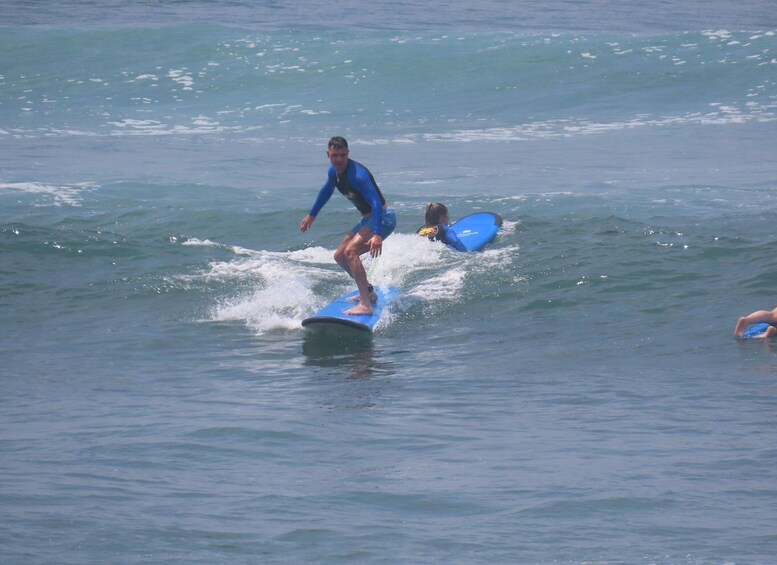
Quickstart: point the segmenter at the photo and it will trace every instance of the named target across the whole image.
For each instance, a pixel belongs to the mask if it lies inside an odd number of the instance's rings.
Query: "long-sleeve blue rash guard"
[[[383,210],[385,200],[373,176],[369,170],[358,162],[349,159],[344,175],[338,176],[333,166],[329,168],[327,181],[320,190],[317,198],[309,214],[315,217],[329,200],[336,188],[347,198],[352,202],[362,215],[372,214],[369,221],[368,226],[374,233],[382,236]]]
[[[461,241],[456,234],[447,224],[444,228],[444,233],[443,242],[459,251],[465,252],[468,250]]]
[[[466,252],[467,249],[450,226],[440,223],[442,224],[437,224],[425,225],[416,232],[420,235],[427,237],[433,241],[441,241],[459,251]]]

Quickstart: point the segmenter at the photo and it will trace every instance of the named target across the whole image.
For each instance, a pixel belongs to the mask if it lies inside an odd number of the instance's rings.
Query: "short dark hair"
[[[335,136],[330,139],[328,144],[328,148],[334,147],[338,149],[348,149],[348,144],[347,140],[343,137]]]

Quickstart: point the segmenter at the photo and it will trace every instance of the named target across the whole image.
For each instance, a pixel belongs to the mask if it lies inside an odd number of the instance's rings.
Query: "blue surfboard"
[[[479,251],[494,240],[496,234],[502,226],[502,217],[498,214],[491,212],[478,212],[469,216],[465,216],[451,225],[451,228],[459,239],[469,251]]]
[[[458,238],[464,245],[468,251],[479,251],[494,239],[503,222],[502,218],[497,214],[489,212],[480,212],[471,214],[460,219],[451,225],[451,229],[455,232]]]
[[[770,324],[766,323],[756,323],[748,325],[740,339],[752,339],[761,337],[768,329]]]
[[[378,297],[377,303],[373,303],[373,311],[371,315],[349,315],[342,313],[357,304],[353,299],[358,296],[358,290],[347,293],[321,309],[312,316],[302,321],[302,326],[310,329],[315,328],[341,328],[345,327],[368,332],[372,332],[379,321],[384,311],[399,294],[399,289],[391,286],[384,289],[376,287],[375,291]]]
[[[498,214],[489,212],[481,212],[471,214],[460,219],[447,228],[454,232],[465,248],[465,251],[479,251],[494,239],[503,222],[502,218]],[[428,232],[433,229],[433,234],[437,234],[437,228],[433,226],[423,226],[416,231],[417,234],[431,237]]]

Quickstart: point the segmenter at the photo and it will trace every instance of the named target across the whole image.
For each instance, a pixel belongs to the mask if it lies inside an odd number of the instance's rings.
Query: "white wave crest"
[[[21,182],[17,183],[0,183],[0,190],[15,191],[30,194],[36,194],[46,196],[48,201],[36,204],[42,206],[50,203],[56,206],[70,206],[77,207],[81,206],[82,195],[84,191],[92,190],[99,185],[89,182],[73,184],[74,185],[56,185],[34,182]]]
[[[183,244],[220,247],[233,250],[237,256],[230,260],[212,262],[207,269],[193,277],[208,283],[222,283],[237,282],[244,289],[247,283],[253,289],[249,291],[241,290],[236,295],[223,297],[212,309],[212,321],[239,322],[256,334],[300,329],[302,320],[337,296],[355,287],[353,282],[333,261],[333,250],[320,247],[312,247],[287,252],[255,251],[216,243],[206,239],[190,238]],[[446,246],[412,234],[397,233],[386,239],[382,255],[377,260],[365,255],[362,259],[370,282],[379,287],[396,286],[401,288],[400,310],[419,302],[460,300],[468,277],[471,273],[494,268],[506,260],[505,256],[515,252],[517,248],[497,249],[481,253],[462,254]],[[381,327],[390,325],[395,316],[387,316]]]

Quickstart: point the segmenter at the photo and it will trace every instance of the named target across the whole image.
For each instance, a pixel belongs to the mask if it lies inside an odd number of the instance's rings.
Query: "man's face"
[[[327,151],[327,155],[332,165],[335,169],[337,173],[343,173],[347,167],[349,151],[347,148],[330,147]]]

